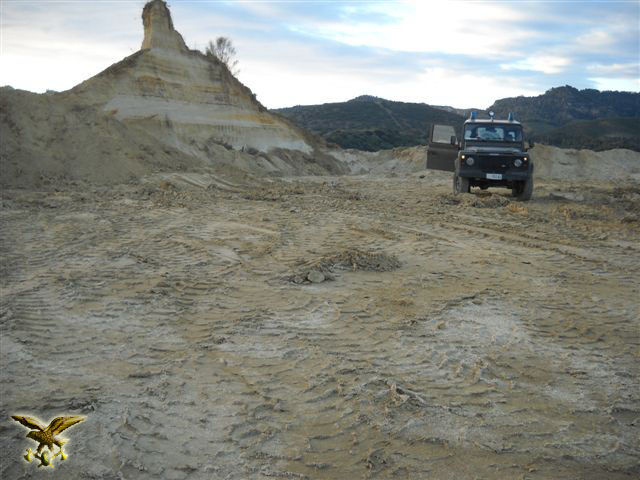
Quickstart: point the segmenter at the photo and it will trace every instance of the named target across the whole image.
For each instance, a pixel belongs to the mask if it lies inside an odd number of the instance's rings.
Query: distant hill
[[[542,133],[534,133],[529,136],[535,141],[564,148],[580,148],[601,151],[616,148],[624,148],[640,152],[640,117],[616,117],[596,120],[576,121]]]
[[[640,151],[640,93],[611,91],[600,91],[592,89],[579,90],[570,86],[564,86],[551,89],[541,95],[533,97],[514,97],[497,100],[489,109],[494,111],[497,117],[513,112],[516,118],[522,121],[530,138],[537,141],[567,148],[585,148],[600,150],[622,147]]]
[[[539,96],[506,98],[498,100],[484,112],[494,111],[497,118],[506,118],[509,112],[513,112],[516,119],[523,122],[529,138],[536,141],[566,148],[587,148],[597,150],[624,148],[640,151],[640,132],[638,121],[640,117],[640,93],[595,90],[591,89],[578,90],[570,86],[564,86],[551,89]],[[466,109],[391,101],[371,96],[361,96],[346,102],[278,109],[274,111],[292,120],[299,125],[323,136],[326,140],[342,147],[373,151],[401,146],[412,146],[426,143],[431,123],[453,124],[458,132],[463,121],[473,109]]]
[[[364,95],[345,102],[277,109],[272,111],[284,116],[301,126],[324,137],[327,141],[338,145],[343,148],[351,148],[368,151],[374,151],[402,146],[414,146],[426,143],[431,125],[436,122],[454,125],[459,130],[464,118],[457,114],[423,104],[391,101],[376,97]]]
[[[533,97],[514,97],[497,100],[489,109],[494,111],[498,117],[513,112],[518,119],[537,132],[541,132],[562,126],[575,121],[594,120],[617,117],[640,117],[640,93],[611,91],[600,91],[593,89],[579,90],[570,86],[564,86],[551,89],[541,95]]]

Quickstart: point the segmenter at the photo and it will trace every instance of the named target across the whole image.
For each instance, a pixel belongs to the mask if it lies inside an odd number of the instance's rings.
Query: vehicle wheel
[[[525,181],[517,182],[512,189],[512,195],[518,199],[522,201],[526,201],[530,200],[532,196],[533,186],[533,178],[531,177]]]
[[[453,190],[454,194],[465,193],[470,193],[470,182],[468,178],[460,177],[454,173],[453,180]]]

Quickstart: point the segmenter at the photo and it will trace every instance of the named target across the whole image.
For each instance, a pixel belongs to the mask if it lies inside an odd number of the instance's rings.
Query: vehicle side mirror
[[[455,135],[450,137],[450,144],[453,146],[457,146],[457,137]]]
[[[527,150],[533,148],[535,145],[536,144],[532,141],[527,141],[525,144],[525,146]]]

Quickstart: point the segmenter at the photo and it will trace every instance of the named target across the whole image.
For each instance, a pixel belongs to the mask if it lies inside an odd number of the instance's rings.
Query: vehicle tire
[[[454,194],[465,193],[470,193],[470,182],[468,178],[462,177],[457,176],[459,175],[454,174],[453,179],[453,190]]]
[[[512,189],[512,195],[521,201],[526,201],[530,200],[532,196],[533,186],[533,178],[531,177],[524,181],[517,182]]]

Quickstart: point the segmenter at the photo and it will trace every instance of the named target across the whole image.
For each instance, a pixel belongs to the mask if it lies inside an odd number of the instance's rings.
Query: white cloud
[[[506,64],[501,64],[500,68],[504,70],[525,70],[545,73],[546,74],[556,74],[562,72],[571,64],[571,60],[565,57],[551,56],[532,56],[522,60]]]
[[[465,107],[486,108],[492,104],[496,99],[521,95],[536,95],[541,93],[520,78],[500,77],[467,73],[462,74],[456,71],[440,67],[428,69],[417,78],[416,86],[412,88],[411,95],[420,95],[425,103],[437,105],[450,105],[456,107]]]
[[[614,41],[614,37],[610,32],[600,29],[594,29],[589,32],[579,36],[576,38],[575,43],[580,46],[599,50],[608,48]]]
[[[274,68],[273,63],[264,63],[258,61],[244,67],[239,78],[256,93],[258,100],[268,108],[275,108],[292,106],[298,104],[317,104],[344,101],[362,94],[370,85],[356,74],[343,73],[342,75],[337,75],[330,71],[288,68],[284,65],[280,68]]]
[[[367,5],[368,12],[383,14],[395,21],[384,23],[357,21],[333,22],[291,25],[292,29],[299,32],[305,32],[353,46],[364,46],[408,52],[432,52],[475,55],[485,57],[519,55],[519,50],[508,47],[523,41],[531,36],[529,32],[507,28],[509,22],[525,18],[523,12],[506,3],[452,2],[404,2],[400,3],[384,2]]]
[[[339,76],[330,71],[288,68],[274,70],[272,63],[258,64],[252,62],[252,66],[241,74],[242,80],[252,87],[259,100],[269,108],[287,107],[297,104],[317,104],[344,101],[363,94],[370,94],[391,100],[463,107],[486,108],[499,98],[522,95],[536,95],[540,93],[536,88],[518,78],[498,78],[490,76],[467,73],[462,74],[454,70],[441,67],[429,68],[420,73],[409,76],[400,81],[390,81],[374,74],[355,71],[345,72]]]
[[[640,78],[640,63],[636,62],[628,63],[598,64],[588,65],[586,69],[598,75],[615,76],[620,76],[636,78]]]

